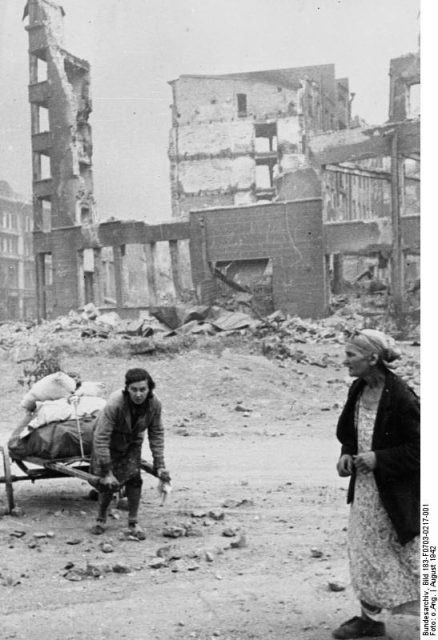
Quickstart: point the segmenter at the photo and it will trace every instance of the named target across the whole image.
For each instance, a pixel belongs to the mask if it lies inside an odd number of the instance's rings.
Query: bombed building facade
[[[212,76],[183,75],[170,83],[172,90],[172,125],[169,148],[172,212],[173,217],[184,216],[194,209],[209,207],[241,205],[273,200],[275,196],[275,178],[281,173],[303,165],[307,136],[317,132],[342,129],[350,127],[351,100],[348,79],[336,79],[334,64]]]
[[[6,181],[0,181],[0,321],[30,319],[35,316],[35,274],[32,241],[33,215],[32,204],[16,194]]]
[[[408,256],[419,253],[419,119],[412,117],[419,60],[415,54],[391,61],[390,123],[379,127],[359,126],[351,117],[351,100],[348,79],[336,79],[334,65],[212,76],[182,76],[171,83],[173,98],[169,152],[172,221],[152,226],[139,220],[97,222],[93,195],[90,78],[90,64],[65,51],[62,45],[63,10],[50,0],[30,0],[28,23],[33,176],[34,248],[36,263],[37,310],[38,318],[56,317],[89,302],[117,310],[120,315],[135,315],[140,308],[183,300],[188,291],[199,303],[212,304],[217,298],[222,282],[253,294],[255,306],[264,311],[278,309],[305,317],[321,317],[328,312],[330,297],[329,277],[342,284],[345,256],[368,256],[387,272],[401,298]]]
[[[62,312],[72,301],[92,295],[81,290],[91,286],[86,274],[83,258],[72,244],[65,241],[65,230],[81,225],[86,227],[94,222],[94,206],[92,172],[92,147],[91,130],[88,120],[92,107],[89,88],[89,63],[74,56],[63,49],[63,8],[49,0],[29,0],[28,7],[29,22],[27,28],[29,39],[29,99],[31,111],[34,235],[39,312],[42,317],[46,317],[47,309]],[[78,277],[78,272],[83,271],[83,277]]]

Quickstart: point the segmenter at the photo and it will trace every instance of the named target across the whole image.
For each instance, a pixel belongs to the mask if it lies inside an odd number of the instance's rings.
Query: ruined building
[[[90,64],[70,54],[63,47],[63,8],[50,0],[28,0],[29,63],[30,73],[29,96],[31,107],[33,176],[34,250],[36,264],[37,318],[52,318],[80,308],[88,302],[116,309],[121,315],[136,316],[138,308],[162,302],[162,290],[174,297],[182,296],[185,283],[181,273],[190,237],[189,224],[174,224],[149,225],[143,222],[110,220],[99,225],[96,221],[92,174],[92,147],[91,128],[88,120],[92,107],[90,95]],[[160,252],[167,256],[167,272],[163,273],[158,264]]]
[[[205,301],[215,296],[218,279],[230,274],[235,281],[247,283],[254,292],[268,283],[274,307],[303,315],[317,316],[326,313],[329,297],[328,277],[332,277],[335,291],[341,288],[347,265],[343,258],[351,258],[359,274],[365,260],[375,276],[385,279],[401,309],[405,280],[418,277],[420,189],[419,168],[419,127],[418,110],[419,54],[411,54],[391,61],[389,123],[381,126],[350,126],[351,106],[347,80],[335,80],[333,65],[281,71],[219,76],[183,76],[171,83],[173,91],[173,125],[170,141],[171,180],[173,213],[176,217],[191,212],[190,221],[198,220],[203,226],[199,238],[205,244],[203,268],[192,261],[194,283],[200,283]]]
[[[0,321],[11,320],[22,320],[34,318],[35,312],[35,284],[32,242],[33,213],[31,204],[14,192],[7,182],[0,180]]]
[[[301,166],[305,157],[307,137],[314,133],[348,128],[350,124],[351,99],[348,79],[336,79],[334,64],[307,67],[211,76],[184,75],[170,82],[173,96],[172,111],[172,125],[169,148],[172,212],[175,217],[183,216],[191,210],[207,207],[240,205],[273,200],[275,193],[275,178],[283,172]]]
[[[187,289],[194,290],[198,301],[209,305],[218,299],[219,282],[240,280],[262,310],[278,309],[305,317],[318,317],[328,312],[328,274],[331,268],[342,279],[342,258],[349,254],[372,255],[391,264],[391,286],[399,302],[403,295],[403,268],[408,254],[419,250],[418,194],[414,189],[408,198],[407,164],[419,161],[419,120],[407,117],[413,104],[412,59],[406,56],[407,67],[392,60],[391,123],[376,127],[350,128],[351,99],[347,79],[336,80],[333,65],[212,77],[183,76],[171,83],[174,95],[170,150],[173,221],[152,226],[141,221],[110,220],[100,224],[95,221],[91,166],[92,148],[88,117],[91,111],[89,64],[69,54],[62,48],[62,9],[50,0],[29,0],[30,99],[32,116],[34,247],[37,269],[37,317],[55,317],[90,302],[115,309],[121,316],[136,316],[140,308],[183,300]],[[162,273],[161,249],[167,255],[167,273]],[[409,179],[416,185],[418,171],[411,165]],[[184,254],[190,253],[190,265],[184,268]],[[142,288],[141,295],[131,296],[135,286]],[[167,287],[171,297],[162,296]]]
[[[310,138],[308,145],[309,159],[318,172],[324,204],[325,255],[331,261],[337,284],[342,283],[345,257],[362,256],[370,260],[378,277],[386,280],[399,311],[403,310],[406,288],[419,277],[420,229],[420,56],[419,51],[391,60],[389,72],[390,81],[388,119],[384,125],[315,135]],[[289,174],[282,177],[280,188],[284,198],[290,197],[292,188],[296,189],[296,176]]]
[[[63,49],[63,9],[49,0],[28,0],[29,22],[26,28],[29,36],[29,99],[31,107],[34,233],[39,308],[40,315],[46,316],[47,306],[60,313],[75,300],[81,297],[78,289],[87,286],[87,278],[78,277],[78,268],[94,270],[93,260],[88,259],[86,264],[80,264],[83,257],[74,245],[66,241],[65,229],[81,225],[90,225],[94,220],[94,208],[92,170],[92,147],[91,130],[88,120],[92,107],[89,89],[90,80],[88,63],[72,55]]]

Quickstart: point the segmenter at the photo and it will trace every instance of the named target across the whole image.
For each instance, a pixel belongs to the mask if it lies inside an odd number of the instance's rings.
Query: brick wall
[[[199,288],[210,276],[205,260],[205,253],[209,262],[271,258],[273,266],[273,295],[275,308],[304,317],[320,317],[326,313],[327,297],[323,257],[322,202],[320,198],[299,201],[197,211],[190,214],[192,275],[195,287]]]

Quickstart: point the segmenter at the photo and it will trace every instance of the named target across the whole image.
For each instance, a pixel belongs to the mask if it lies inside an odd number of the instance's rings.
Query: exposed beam
[[[309,143],[310,158],[319,165],[335,164],[358,161],[378,156],[391,156],[392,140],[393,131],[397,131],[398,139],[398,153],[403,156],[418,158],[420,153],[420,120],[413,120],[359,131],[354,129],[342,131],[342,138],[337,131],[331,135],[324,134],[310,138]]]

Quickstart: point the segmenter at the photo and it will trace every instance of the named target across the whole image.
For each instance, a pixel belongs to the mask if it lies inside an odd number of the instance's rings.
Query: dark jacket
[[[420,532],[420,407],[419,398],[409,386],[391,371],[387,370],[385,382],[377,412],[371,448],[375,453],[377,462],[374,475],[381,500],[393,524],[401,544],[405,544]],[[357,434],[355,422],[355,405],[365,385],[364,380],[358,379],[350,387],[347,400],[337,425],[337,437],[342,445],[341,454],[357,455]],[[355,472],[350,479],[347,502],[352,502],[354,498]]]
[[[155,468],[164,468],[164,431],[161,419],[161,402],[153,395],[148,398],[146,411],[132,425],[131,414],[131,408],[129,397],[126,392],[122,390],[114,393],[110,396],[105,407],[101,411],[97,418],[93,438],[93,454],[103,472],[109,470],[113,459],[122,457],[135,447],[141,449],[144,437],[147,432]]]

